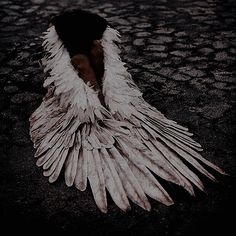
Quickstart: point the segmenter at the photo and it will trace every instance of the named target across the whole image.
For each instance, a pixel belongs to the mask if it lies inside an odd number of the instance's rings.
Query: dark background
[[[16,1],[0,0],[0,7],[0,42],[0,62],[1,66],[0,81],[0,192],[1,231],[5,228],[10,232],[14,230],[34,233],[61,232],[74,232],[84,235],[107,235],[113,233],[136,235],[200,235],[207,232],[216,235],[231,235],[230,230],[234,230],[235,202],[235,146],[233,141],[235,116],[235,98],[236,22],[235,1],[211,0],[157,0],[117,1],[107,0],[97,1],[93,0],[87,1],[34,0]],[[49,184],[42,174],[42,170],[36,167],[33,147],[28,135],[29,125],[28,118],[40,103],[44,93],[43,85],[43,73],[38,63],[41,40],[40,35],[46,29],[49,17],[64,8],[76,5],[105,17],[122,35],[123,58],[138,85],[142,91],[145,99],[169,117],[188,127],[195,135],[195,139],[201,143],[205,150],[203,154],[206,158],[226,170],[232,176],[228,177],[217,176],[220,183],[213,183],[203,178],[208,195],[196,191],[197,198],[193,198],[175,186],[166,184],[176,203],[169,208],[151,200],[152,212],[146,212],[132,203],[132,212],[122,213],[109,198],[109,212],[105,215],[97,209],[89,188],[84,192],[80,192],[73,188],[67,188],[62,178],[54,184]]]

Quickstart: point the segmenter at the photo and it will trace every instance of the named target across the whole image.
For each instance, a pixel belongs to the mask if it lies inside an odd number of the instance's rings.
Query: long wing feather
[[[87,185],[87,180],[88,166],[85,152],[88,150],[81,148],[79,154],[79,158],[77,166],[77,170],[75,178],[75,187],[81,191],[84,191],[86,189]]]
[[[75,180],[76,175],[77,171],[77,168],[79,156],[79,152],[81,145],[80,141],[78,137],[80,134],[78,131],[77,137],[76,137],[74,146],[71,148],[70,152],[66,161],[65,168],[65,182],[68,187],[72,186]]]
[[[98,150],[94,148],[93,151],[87,151],[88,165],[88,177],[95,201],[100,210],[105,213],[107,212],[107,203],[105,187],[105,183],[104,174],[102,168],[102,164],[100,156]]]
[[[115,147],[113,147],[108,150],[111,154],[116,165],[118,172],[118,173],[121,178],[128,196],[131,200],[143,208],[147,210],[150,210],[151,208],[150,204],[144,193],[142,188],[129,167],[126,161]]]
[[[124,211],[126,211],[130,209],[130,207],[129,202],[124,189],[122,183],[113,163],[113,162],[105,148],[101,148],[100,152],[101,152],[102,161],[103,165],[105,180],[106,187],[108,190],[112,198],[118,207]]]

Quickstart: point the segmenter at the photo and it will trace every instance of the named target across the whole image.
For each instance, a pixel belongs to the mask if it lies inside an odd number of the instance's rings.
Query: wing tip
[[[219,172],[221,174],[226,176],[230,176],[230,174],[226,173],[223,169],[217,166],[216,166],[215,170]]]
[[[165,204],[166,206],[170,206],[175,204],[174,201],[170,201],[172,202],[169,202]]]
[[[79,190],[81,191],[85,191],[86,189],[86,185],[83,183],[75,183],[75,187]]]
[[[192,186],[190,187],[189,185],[188,187],[184,187],[188,192],[191,196],[195,197],[196,196],[194,190]]]
[[[36,166],[39,167],[43,165],[43,163],[41,159],[39,158],[36,162]]]
[[[169,197],[168,199],[167,197],[163,203],[164,205],[169,206],[174,205],[174,201]]]
[[[53,183],[57,180],[58,176],[56,174],[52,174],[49,178],[49,183]]]
[[[149,212],[151,211],[151,205],[147,200],[147,203],[146,201],[142,207]]]
[[[127,212],[131,211],[131,206],[129,205],[127,206],[123,209],[121,209],[125,212]]]
[[[66,178],[65,182],[67,187],[72,187],[73,185],[73,180],[72,179],[68,179],[68,181]]]
[[[107,207],[99,207],[100,211],[105,214],[107,214],[108,210]]]

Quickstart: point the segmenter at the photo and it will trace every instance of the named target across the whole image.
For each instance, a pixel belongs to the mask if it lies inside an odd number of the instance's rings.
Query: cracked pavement
[[[119,1],[105,0],[95,1],[71,0],[65,1],[25,0],[1,0],[0,5],[0,127],[0,177],[0,209],[4,219],[3,224],[9,222],[23,231],[28,231],[28,225],[33,226],[39,232],[47,230],[54,232],[86,232],[86,235],[107,235],[111,233],[128,233],[132,235],[191,235],[206,232],[227,234],[234,226],[230,215],[235,207],[235,146],[233,140],[235,132],[235,121],[236,33],[236,2],[232,0],[175,0],[148,0]],[[217,176],[220,183],[212,183],[203,178],[208,196],[196,190],[196,198],[190,197],[182,190],[170,184],[167,186],[176,203],[169,208],[151,200],[152,211],[147,213],[132,203],[132,212],[122,213],[108,197],[109,210],[107,215],[102,214],[96,206],[89,187],[85,192],[80,192],[74,188],[67,188],[62,177],[54,184],[49,184],[42,174],[42,170],[36,167],[33,147],[28,134],[29,126],[28,118],[40,103],[45,91],[42,86],[44,75],[37,61],[40,55],[41,33],[46,29],[50,16],[67,7],[77,6],[105,17],[122,35],[122,59],[126,62],[133,79],[142,91],[145,99],[168,117],[188,127],[195,134],[194,139],[204,146],[203,156],[227,171],[232,176],[228,177]]]

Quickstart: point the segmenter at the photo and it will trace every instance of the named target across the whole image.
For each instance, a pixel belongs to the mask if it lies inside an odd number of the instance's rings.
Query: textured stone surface
[[[153,210],[147,213],[132,203],[132,212],[122,213],[108,197],[109,210],[107,215],[102,214],[96,207],[89,187],[85,192],[78,192],[74,187],[68,188],[64,185],[63,176],[54,184],[49,184],[42,174],[42,170],[36,167],[33,147],[29,137],[29,116],[38,106],[44,93],[43,84],[43,73],[37,61],[40,57],[41,34],[46,28],[49,17],[67,7],[76,6],[95,12],[106,18],[122,34],[122,56],[135,81],[142,91],[145,99],[169,117],[188,127],[195,134],[194,138],[201,143],[205,150],[203,156],[223,168],[234,177],[236,172],[234,136],[235,132],[235,84],[236,36],[235,31],[236,19],[235,8],[236,4],[234,0],[175,0],[148,0],[123,0],[119,1],[107,0],[70,0],[66,1],[50,0],[1,0],[0,5],[0,61],[1,65],[0,76],[0,189],[0,211],[3,219],[1,229],[9,223],[8,232],[14,230],[47,233],[69,232],[75,234],[94,235],[126,234],[133,235],[203,235],[207,232],[211,235],[230,235],[230,230],[234,230],[233,219],[235,204],[235,178],[217,176],[220,182],[215,184],[200,176],[205,184],[208,196],[196,190],[196,198],[191,197],[177,187],[170,184],[165,184],[176,204],[169,208],[151,200]]]
[[[24,93],[20,93],[15,95],[11,98],[11,100],[13,103],[20,104],[28,102],[32,102],[39,99],[40,98],[42,97],[38,94],[36,94],[25,92]]]
[[[232,107],[222,102],[218,103],[212,103],[207,105],[200,109],[200,112],[202,116],[208,119],[218,119],[224,116],[225,112],[226,112]]]

